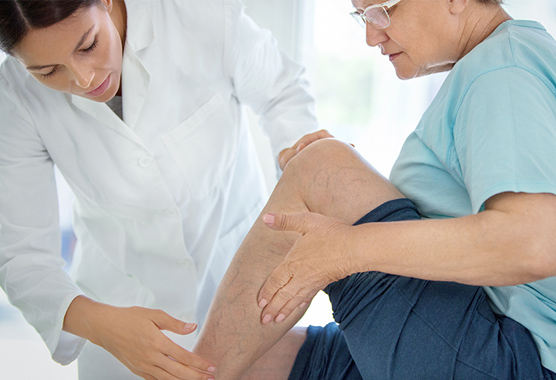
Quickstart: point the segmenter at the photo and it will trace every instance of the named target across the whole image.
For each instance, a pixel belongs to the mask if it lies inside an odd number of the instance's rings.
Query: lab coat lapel
[[[150,1],[129,2],[126,2],[128,18],[127,25],[127,34],[122,66],[122,86],[123,118],[126,124],[133,130],[136,126],[140,117],[148,92],[150,80],[150,75],[140,59],[141,51],[150,45],[154,38],[154,30],[152,20],[151,4]]]
[[[140,139],[137,136],[106,104],[97,102],[75,95],[71,95],[71,100],[74,105],[83,111],[87,113],[97,120],[100,124],[113,129],[124,136],[136,142],[141,143]]]

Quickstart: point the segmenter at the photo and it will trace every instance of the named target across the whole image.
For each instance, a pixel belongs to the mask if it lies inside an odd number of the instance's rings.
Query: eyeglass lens
[[[388,27],[390,23],[390,20],[387,12],[384,7],[378,7],[376,8],[372,8],[367,11],[364,15],[368,22],[372,24],[376,29],[382,29]]]
[[[368,10],[363,14],[360,14],[356,12],[352,13],[353,18],[357,21],[358,24],[364,28],[366,27],[365,22],[366,21],[370,23],[377,29],[384,29],[390,25],[390,19],[388,14],[384,7],[378,7],[376,8],[372,8]]]

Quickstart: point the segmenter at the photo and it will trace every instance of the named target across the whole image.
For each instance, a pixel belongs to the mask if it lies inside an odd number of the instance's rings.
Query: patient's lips
[[[391,62],[395,60],[395,59],[401,55],[401,53],[394,53],[396,54],[391,54],[389,55],[389,59]]]

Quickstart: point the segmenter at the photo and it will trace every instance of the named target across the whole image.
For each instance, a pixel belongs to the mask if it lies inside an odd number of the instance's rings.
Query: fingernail
[[[278,323],[279,323],[286,319],[286,316],[284,314],[280,314],[276,317],[275,322]]]
[[[196,327],[196,324],[194,323],[186,323],[185,326],[186,329],[192,329]]]
[[[299,306],[299,308],[302,308],[306,306],[308,304],[306,302],[302,302]]]
[[[275,219],[274,215],[270,214],[265,214],[263,217],[263,222],[267,224],[274,224]]]
[[[211,372],[212,373],[216,372],[216,368],[213,366],[209,367],[207,370],[207,372]]]
[[[262,322],[263,324],[267,324],[271,322],[272,318],[272,316],[267,314],[267,315],[264,316]]]
[[[264,308],[268,303],[269,302],[265,299],[261,299],[258,305],[260,308]]]

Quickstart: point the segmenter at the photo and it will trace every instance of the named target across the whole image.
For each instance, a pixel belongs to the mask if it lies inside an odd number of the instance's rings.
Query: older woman
[[[415,131],[409,137],[391,174],[391,183],[381,177],[349,146],[333,140],[322,140],[306,148],[289,163],[259,221],[254,226],[233,261],[215,299],[195,351],[218,365],[218,380],[237,378],[255,361],[251,370],[272,365],[277,369],[267,378],[314,379],[556,379],[556,240],[556,169],[552,160],[556,139],[556,43],[537,22],[512,20],[497,0],[394,0],[379,4],[375,1],[352,0],[358,15],[366,24],[368,45],[380,47],[402,80],[451,69],[444,84]],[[280,339],[297,321],[316,292],[324,287],[331,299],[337,324],[290,333]],[[276,355],[297,352],[297,358]],[[259,356],[271,348],[257,363]]]

